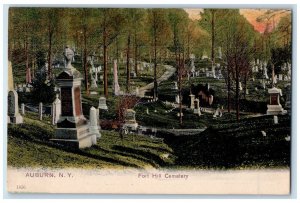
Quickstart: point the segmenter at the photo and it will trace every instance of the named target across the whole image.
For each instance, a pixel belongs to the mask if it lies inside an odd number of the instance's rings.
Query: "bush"
[[[40,72],[38,73],[37,73],[35,78],[32,83],[33,89],[32,87],[31,95],[32,103],[37,103],[41,102],[45,103],[49,103],[53,102],[55,97],[54,86],[54,81],[52,80],[47,80],[46,78],[46,74],[41,72]]]

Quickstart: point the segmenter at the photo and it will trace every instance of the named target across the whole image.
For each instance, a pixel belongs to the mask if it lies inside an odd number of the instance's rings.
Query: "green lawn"
[[[16,167],[46,167],[59,168],[64,167],[87,168],[114,168],[119,169],[131,167],[132,168],[172,168],[189,169],[198,168],[202,169],[213,168],[225,169],[226,168],[259,168],[282,167],[289,167],[290,163],[290,142],[286,141],[286,137],[290,135],[290,117],[287,115],[283,116],[279,116],[279,124],[273,124],[273,116],[268,116],[249,118],[243,115],[239,122],[235,121],[235,115],[226,113],[222,118],[214,118],[209,114],[202,115],[198,120],[209,127],[203,132],[195,135],[181,136],[176,136],[167,132],[158,132],[158,136],[164,138],[163,141],[151,138],[141,135],[130,134],[125,136],[123,141],[117,132],[113,131],[101,131],[102,137],[98,141],[97,145],[87,149],[76,150],[74,149],[63,149],[48,140],[53,136],[54,131],[54,127],[49,124],[49,118],[42,121],[37,121],[35,115],[27,115],[25,118],[25,123],[20,125],[8,125],[8,165]],[[266,132],[268,136],[263,136],[261,132],[262,130]],[[173,119],[167,122],[175,122]]]
[[[174,158],[172,155],[172,150],[165,144],[160,141],[157,141],[145,136],[135,135],[126,135],[123,140],[120,138],[119,134],[113,131],[101,131],[102,137],[98,140],[97,145],[87,149],[76,150],[74,149],[63,149],[48,140],[53,136],[54,131],[54,127],[46,121],[39,121],[26,117],[25,119],[25,123],[20,125],[8,125],[8,165],[16,167],[48,167],[59,168],[64,167],[87,168],[122,168],[126,167],[139,168],[153,168],[163,167],[167,165],[172,165]],[[170,154],[168,160],[163,156],[165,153]]]

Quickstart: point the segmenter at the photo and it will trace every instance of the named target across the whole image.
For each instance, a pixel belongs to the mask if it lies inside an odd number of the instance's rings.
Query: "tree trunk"
[[[87,57],[87,43],[86,30],[84,30],[84,53],[83,62],[83,66],[85,77],[85,87],[86,93],[88,96],[90,92],[89,91],[88,74],[89,74],[88,70]]]
[[[135,45],[135,52],[134,50],[135,56],[134,55],[135,60],[134,58],[135,64],[135,72],[138,77],[138,67],[137,69],[138,60],[137,62],[138,57],[138,53],[137,38],[137,34],[135,29],[135,43],[134,41]]]
[[[156,94],[158,94],[157,91],[157,85],[158,87],[157,80],[157,38],[156,33],[155,31],[154,46],[154,100],[156,100],[158,95]]]
[[[106,33],[104,30],[103,35],[103,55],[104,65],[103,63],[104,69],[104,77],[103,75],[104,83],[104,94],[107,99],[108,97],[108,80],[107,75],[108,77],[107,68],[107,50]]]
[[[126,92],[129,93],[130,89],[130,60],[129,62],[130,58],[130,35],[129,33],[127,40],[127,51],[126,55],[127,59],[127,65],[126,63],[127,71],[126,86]]]
[[[29,71],[29,60],[28,47],[28,43],[26,38],[25,47],[25,53],[26,67],[26,83],[28,83],[31,81],[27,81],[29,77],[28,73],[29,74],[30,74]]]
[[[179,114],[180,122],[180,126],[184,125],[183,124],[182,117],[182,73],[184,69],[184,62],[185,58],[184,57],[184,53],[182,53],[182,57],[181,64],[179,64],[179,104],[180,116]]]
[[[53,34],[51,30],[50,30],[49,31],[49,35],[48,48],[48,73],[47,78],[50,79],[52,78],[52,55],[51,57],[52,53],[52,38]],[[49,26],[49,30],[50,29],[50,25]]]
[[[227,78],[228,82],[227,80],[227,105],[228,113],[230,113],[231,109],[230,111],[231,106],[230,108],[231,101],[230,88],[231,88],[230,73],[229,67],[227,64],[227,76],[228,74]]]
[[[245,73],[244,80],[244,93],[243,91],[244,95],[244,99],[246,99],[246,95],[247,85],[247,75],[249,74]]]
[[[212,31],[211,36],[212,34],[211,49],[211,55],[212,65],[214,65],[215,61],[215,53],[214,49],[215,45],[215,12],[213,9],[212,14],[212,22],[211,20]]]
[[[239,114],[239,107],[240,103],[239,98],[240,94],[239,85],[239,73],[237,65],[236,68],[236,73],[235,71],[236,75],[236,80],[235,78],[236,84],[235,83],[236,87],[236,118],[238,122],[240,117]]]

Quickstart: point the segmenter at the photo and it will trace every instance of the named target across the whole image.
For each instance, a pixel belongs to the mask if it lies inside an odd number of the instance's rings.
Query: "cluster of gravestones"
[[[56,125],[56,132],[51,140],[65,146],[79,148],[89,147],[97,143],[97,138],[101,138],[99,120],[99,109],[107,110],[106,99],[105,97],[99,97],[99,104],[98,108],[92,107],[90,108],[89,117],[89,121],[85,118],[82,112],[81,89],[81,82],[82,78],[81,75],[71,64],[74,54],[73,50],[67,46],[65,50],[64,55],[66,60],[65,69],[60,73],[56,79],[57,84],[60,91],[60,99],[58,94],[55,100],[52,104],[52,124]],[[9,63],[9,81],[8,104],[8,123],[12,123],[16,124],[23,123],[23,118],[19,112],[18,101],[18,94],[13,88],[12,70],[11,63]],[[138,126],[135,119],[135,111],[128,109],[125,114],[125,127],[134,129]],[[41,102],[38,109],[39,115],[39,119],[43,120],[43,105]],[[25,104],[21,104],[21,110],[23,115],[25,115]]]
[[[196,69],[194,63],[196,58],[194,54],[191,54],[190,57],[190,68],[187,75],[189,81],[190,77],[195,77],[204,76],[202,75],[203,73],[205,77],[210,77],[218,79],[224,78],[221,71],[221,65],[218,63],[212,64],[211,70],[210,70],[207,68],[202,68],[201,71],[196,71]],[[211,59],[207,56],[206,52],[203,52],[203,54],[201,58],[202,61],[207,61]],[[215,58],[222,59],[222,54],[221,47],[218,47],[217,57]]]
[[[101,138],[99,120],[99,109],[108,110],[105,97],[100,97],[98,108],[92,107],[90,109],[89,121],[85,118],[82,112],[81,89],[81,74],[70,64],[74,57],[74,51],[67,46],[64,53],[65,59],[65,69],[57,76],[56,80],[60,93],[52,104],[52,124],[57,126],[54,137],[51,140],[67,146],[74,146],[77,148],[83,148],[92,146],[97,143],[97,138]],[[18,100],[18,93],[13,89],[12,70],[11,63],[9,63],[9,81],[8,104],[8,123],[14,123],[16,124],[23,123],[23,116],[19,113]],[[267,114],[276,116],[279,114],[284,114],[287,112],[282,107],[280,103],[281,89],[275,88],[274,76],[273,78],[273,87],[267,91],[270,95],[270,101],[268,106]],[[134,130],[138,130],[138,124],[135,117],[135,111],[131,109],[127,109],[125,113],[125,122],[123,126],[124,129]],[[201,110],[199,98],[195,98],[195,95],[191,94],[190,97],[190,108],[194,114],[201,116]],[[118,73],[117,62],[115,59],[113,68],[114,78],[113,86],[114,94],[118,95],[122,94],[118,82]],[[92,90],[98,86],[93,83],[97,82],[98,74],[102,67],[95,68],[91,61],[92,69]],[[41,102],[38,109],[39,115],[39,119],[43,120],[43,105]],[[213,114],[214,117],[221,117],[223,110],[218,108]],[[195,59],[194,55],[191,55],[191,72],[195,72],[194,59]],[[25,114],[25,104],[21,104],[21,111],[24,116]],[[175,99],[175,103],[179,104],[179,95],[176,95]],[[144,68],[150,65],[146,63],[142,63],[142,68]],[[177,82],[175,82],[173,89],[178,90]],[[290,71],[289,64],[287,64],[288,71]],[[149,110],[147,109],[145,114],[149,114]],[[273,120],[278,123],[278,118]],[[240,90],[242,90],[242,86],[240,82]],[[135,94],[139,93],[138,88]],[[264,77],[268,77],[266,73]],[[184,116],[179,114],[178,116]]]

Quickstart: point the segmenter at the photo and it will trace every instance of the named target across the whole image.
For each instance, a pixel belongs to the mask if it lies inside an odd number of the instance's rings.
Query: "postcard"
[[[8,7],[8,27],[7,154],[7,191],[11,193],[128,194],[203,194],[218,195],[222,194],[275,195],[289,195],[291,190],[291,111],[291,85],[293,63],[292,58],[292,19],[293,9],[281,8],[200,8],[168,8],[28,7]]]

